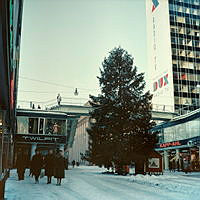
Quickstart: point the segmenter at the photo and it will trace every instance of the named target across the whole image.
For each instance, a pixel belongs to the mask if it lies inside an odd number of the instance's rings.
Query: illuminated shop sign
[[[182,145],[180,141],[176,141],[172,142],[169,142],[160,144],[159,146],[160,148],[164,148],[169,147],[178,146]]]
[[[160,78],[156,81],[153,83],[153,89],[154,93],[158,88],[161,88],[165,86],[169,83],[168,78],[168,74],[164,75],[164,76]]]
[[[29,134],[31,135],[23,134],[16,134],[15,137],[15,141],[18,143],[46,143],[50,144],[48,143],[55,144],[53,143],[60,144],[66,144],[66,136],[57,136],[41,135],[33,135]]]

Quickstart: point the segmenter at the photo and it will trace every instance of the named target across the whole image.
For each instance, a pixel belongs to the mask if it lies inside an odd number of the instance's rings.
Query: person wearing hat
[[[54,174],[55,158],[54,153],[53,155],[53,151],[51,148],[48,152],[48,153],[45,158],[45,174],[47,177],[47,184],[50,184],[51,183],[51,179]]]
[[[54,177],[57,178],[57,185],[60,186],[61,184],[62,177],[63,178],[65,178],[65,174],[66,162],[65,157],[64,159],[62,150],[59,150],[56,156],[55,163],[55,173]]]
[[[31,165],[32,171],[33,176],[34,174],[35,179],[35,183],[39,183],[39,178],[41,171],[41,170],[43,166],[43,160],[42,156],[37,148],[35,152],[37,153],[32,157]]]

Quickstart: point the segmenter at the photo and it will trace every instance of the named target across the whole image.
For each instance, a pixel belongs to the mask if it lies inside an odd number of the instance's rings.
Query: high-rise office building
[[[170,111],[182,114],[188,111],[196,109],[200,107],[200,0],[146,0],[147,31],[148,64],[149,71],[148,76],[151,81],[151,85],[153,97],[152,103],[165,105],[163,109],[167,108]]]

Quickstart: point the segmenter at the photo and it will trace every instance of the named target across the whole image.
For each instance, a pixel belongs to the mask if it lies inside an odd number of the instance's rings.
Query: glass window
[[[180,45],[184,45],[184,39],[183,38],[179,38],[179,43]],[[179,50],[182,51],[184,50]]]
[[[196,91],[195,86],[191,86],[190,84],[189,89],[189,91],[192,93],[196,93]]]
[[[175,100],[175,104],[179,104],[179,97],[175,97],[174,100]]]
[[[172,10],[173,12],[173,4],[169,4],[169,10]]]
[[[182,12],[182,6],[178,6],[178,8],[177,6],[178,12]]]
[[[191,103],[191,99],[189,98],[182,97],[180,98],[181,104],[186,105],[190,105]]]
[[[182,85],[181,88],[181,92],[186,92],[187,94],[188,90],[188,86],[186,85]]]
[[[45,126],[45,134],[58,134],[65,135],[66,133],[66,122],[65,120],[51,119],[46,119]]]
[[[199,5],[199,0],[194,0],[194,4],[196,5]]]
[[[186,24],[190,24],[190,20],[187,16],[185,19]]]
[[[200,81],[200,75],[199,74],[195,75],[197,76],[197,81]]]
[[[195,75],[193,74],[188,74],[188,80],[190,81],[194,81],[195,79]]]
[[[200,34],[200,32],[198,31],[194,31],[194,35],[197,36],[199,36]]]
[[[39,130],[39,134],[43,134],[43,133],[44,129],[43,131],[44,127],[44,119],[42,118],[40,118]]]
[[[200,70],[200,63],[194,63],[195,68],[198,70]]]
[[[177,22],[184,23],[185,23],[184,17],[177,16]]]
[[[190,8],[190,14],[194,14],[194,9],[192,8]]]
[[[17,133],[20,134],[28,134],[29,130],[28,131],[29,123],[28,117],[18,116],[17,117]]]
[[[176,42],[176,38],[175,37],[171,37],[171,41],[174,45]]]
[[[189,62],[188,64],[188,68],[193,69],[194,69],[194,63]]]
[[[175,28],[173,27],[171,27],[171,32],[175,33]]]
[[[196,20],[193,19],[192,22],[193,25],[197,25]]]
[[[194,98],[192,98],[192,103],[193,105],[197,105],[196,99]]]
[[[183,61],[183,62],[180,63],[181,68],[188,68],[188,63]]]
[[[38,134],[38,118],[29,118],[29,133]]]
[[[173,55],[177,55],[176,49],[174,48],[172,48],[172,53]]]

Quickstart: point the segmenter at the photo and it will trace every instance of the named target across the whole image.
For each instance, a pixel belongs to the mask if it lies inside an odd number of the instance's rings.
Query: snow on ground
[[[106,170],[103,168],[84,166],[67,169],[66,172],[66,178],[62,182],[62,186],[56,186],[56,179],[53,178],[53,184],[46,184],[46,177],[41,179],[39,184],[34,184],[34,179],[28,176],[29,170],[26,171],[25,180],[21,181],[17,180],[16,170],[11,170],[10,177],[6,183],[5,196],[7,200],[83,200],[200,200],[200,173],[193,173],[185,174],[182,172],[169,173],[169,172],[159,176],[140,175],[134,176],[122,176],[107,174],[101,174]]]

